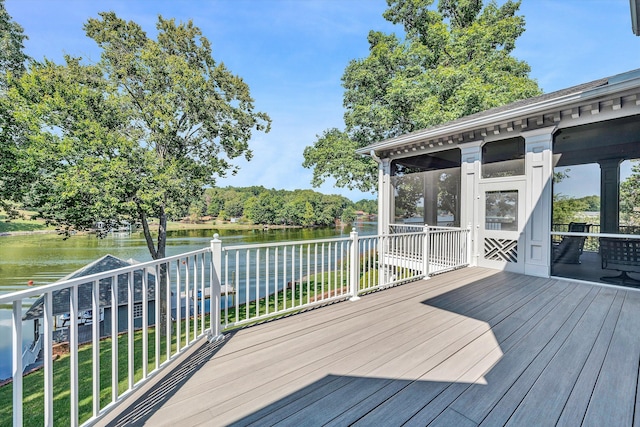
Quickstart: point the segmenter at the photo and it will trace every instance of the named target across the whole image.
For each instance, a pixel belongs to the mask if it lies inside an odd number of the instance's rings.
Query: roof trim
[[[467,132],[499,123],[513,120],[524,117],[534,116],[554,110],[562,109],[577,102],[585,103],[596,98],[631,89],[640,87],[640,69],[609,77],[565,89],[516,102],[461,118],[444,124],[381,141],[356,150],[356,154],[368,155],[372,149],[376,152],[389,150],[429,139],[436,139]]]

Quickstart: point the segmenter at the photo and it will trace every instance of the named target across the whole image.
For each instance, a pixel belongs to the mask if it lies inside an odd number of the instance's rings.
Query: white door
[[[479,265],[485,267],[520,273],[524,273],[525,248],[524,235],[525,221],[525,199],[524,195],[525,181],[499,181],[479,184],[479,243],[478,248],[479,252]]]

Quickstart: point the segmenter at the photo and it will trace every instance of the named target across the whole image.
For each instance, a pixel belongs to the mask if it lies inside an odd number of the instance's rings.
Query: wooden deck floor
[[[189,354],[179,366],[141,391],[117,413],[110,414],[101,424],[130,425],[274,425],[477,426],[546,426],[630,426],[640,423],[640,415],[636,417],[640,352],[640,291],[619,289],[531,277],[477,268],[468,268],[365,296],[357,302],[344,302],[239,331],[230,335],[218,349],[205,344]]]

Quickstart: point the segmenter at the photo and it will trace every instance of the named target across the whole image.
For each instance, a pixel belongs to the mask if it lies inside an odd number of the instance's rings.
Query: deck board
[[[632,425],[635,418],[640,358],[640,291],[532,277],[478,268],[466,268],[363,296],[359,301],[337,303],[234,332],[216,349],[206,344],[192,351],[186,364],[192,373],[166,372],[164,383],[157,381],[135,392],[134,397],[101,420],[98,425],[219,425],[285,425],[405,425],[409,426],[544,425]],[[151,407],[143,411],[151,396],[156,396]]]

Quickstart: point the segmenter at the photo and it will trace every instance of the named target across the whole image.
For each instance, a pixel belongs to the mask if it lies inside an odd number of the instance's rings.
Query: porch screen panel
[[[525,174],[525,143],[523,138],[519,137],[505,140],[492,142],[485,144],[482,148],[482,178],[492,178],[516,176]]]
[[[394,160],[392,164],[392,184],[394,188],[394,221],[400,223],[427,224],[445,226],[460,226],[460,189],[461,183],[460,152],[459,148],[440,152],[426,154]]]

